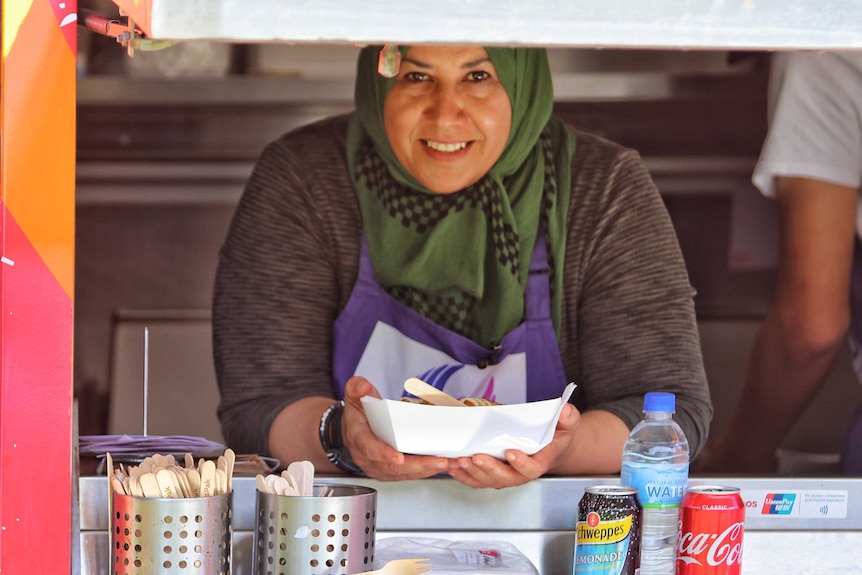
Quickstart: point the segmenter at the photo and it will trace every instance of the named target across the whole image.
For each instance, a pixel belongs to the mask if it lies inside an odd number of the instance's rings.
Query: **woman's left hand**
[[[368,395],[380,398],[379,393],[367,379],[357,376],[349,379],[345,386],[345,411],[343,421],[343,437],[354,461],[368,477],[384,481],[407,480],[427,478],[446,471],[454,466],[454,460],[433,456],[408,455],[399,452],[376,437],[370,427],[361,404],[361,397]]]
[[[457,460],[458,468],[448,470],[452,477],[465,485],[476,488],[492,487],[497,489],[521,485],[540,477],[557,467],[563,462],[573,445],[581,417],[579,412],[572,404],[567,404],[562,411],[552,441],[541,450],[530,456],[518,450],[509,450],[505,453],[506,461],[501,461],[487,454],[478,454],[471,457],[462,457]]]

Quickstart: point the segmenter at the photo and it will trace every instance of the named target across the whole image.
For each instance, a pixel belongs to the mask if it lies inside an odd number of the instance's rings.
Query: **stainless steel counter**
[[[498,490],[471,490],[448,478],[392,483],[334,476],[317,478],[319,483],[345,483],[365,485],[378,489],[377,539],[395,536],[420,536],[459,540],[504,541],[514,545],[532,561],[543,575],[571,574],[577,504],[586,486],[618,483],[617,477],[583,478],[545,478],[517,488]],[[746,506],[743,575],[805,575],[823,573],[862,574],[862,479],[828,478],[772,478],[694,477],[689,484],[711,484],[740,486]],[[107,481],[101,477],[83,477],[80,481],[80,509],[81,575],[107,575],[109,546],[107,526]],[[232,575],[251,575],[255,499],[254,478],[235,478],[234,499]]]

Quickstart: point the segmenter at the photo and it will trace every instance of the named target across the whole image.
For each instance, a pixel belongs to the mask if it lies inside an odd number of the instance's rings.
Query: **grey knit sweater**
[[[332,324],[347,302],[357,277],[362,226],[360,212],[346,168],[345,144],[347,117],[336,117],[298,129],[266,147],[240,201],[220,255],[213,300],[213,337],[215,364],[221,396],[219,411],[225,440],[238,452],[268,454],[267,436],[274,418],[287,404],[307,396],[331,396]],[[676,419],[686,434],[693,454],[698,453],[707,437],[712,407],[702,361],[691,287],[672,225],[660,197],[637,153],[589,134],[576,132],[577,144],[572,173],[573,185],[564,268],[565,281],[559,344],[568,380],[579,384],[574,401],[580,410],[604,409],[615,414],[631,428],[641,419],[644,392],[673,391],[677,398]]]

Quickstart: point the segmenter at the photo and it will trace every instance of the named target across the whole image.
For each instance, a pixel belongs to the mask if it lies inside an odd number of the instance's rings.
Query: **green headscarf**
[[[351,178],[358,198],[372,264],[382,286],[397,299],[432,320],[488,348],[496,344],[524,319],[524,295],[531,254],[542,223],[548,239],[553,294],[552,315],[559,335],[566,220],[571,192],[571,164],[576,140],[560,121],[552,117],[553,90],[546,50],[537,48],[485,48],[509,97],[512,109],[511,131],[501,156],[487,175],[474,184],[454,194],[435,194],[417,181],[397,160],[386,136],[383,117],[384,101],[395,80],[385,78],[377,73],[379,46],[364,47],[359,56],[355,89],[356,110],[351,119],[347,138],[347,156]]]

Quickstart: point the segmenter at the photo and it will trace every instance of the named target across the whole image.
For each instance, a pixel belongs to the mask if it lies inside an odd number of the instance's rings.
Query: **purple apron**
[[[379,391],[383,398],[396,399],[405,395],[402,382],[409,377],[417,377],[457,397],[481,397],[507,404],[529,402],[559,397],[567,383],[550,313],[549,268],[544,234],[539,233],[533,253],[525,292],[526,318],[517,328],[505,335],[497,347],[490,350],[432,321],[399,302],[382,289],[374,272],[364,235],[362,241],[358,278],[347,305],[335,322],[333,342],[333,384],[336,397],[343,398],[345,382],[354,375],[366,377]]]

